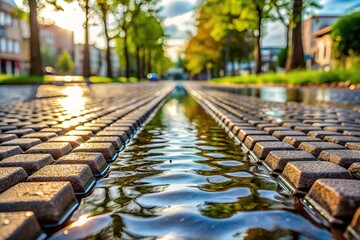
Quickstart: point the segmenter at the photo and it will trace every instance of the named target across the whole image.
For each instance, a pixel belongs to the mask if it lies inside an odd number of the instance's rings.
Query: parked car
[[[158,81],[159,79],[158,75],[155,73],[151,73],[147,74],[147,79],[150,81]]]

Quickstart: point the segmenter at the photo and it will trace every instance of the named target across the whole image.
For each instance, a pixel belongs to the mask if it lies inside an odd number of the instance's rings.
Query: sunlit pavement
[[[360,197],[358,177],[360,120],[358,106],[352,102],[351,108],[344,108],[337,105],[305,105],[287,101],[281,89],[276,90],[273,99],[264,93],[257,97],[240,95],[241,89],[237,91],[207,84],[185,83],[191,98],[180,84],[167,102],[163,102],[177,84],[170,82],[156,83],[91,85],[82,84],[58,86],[54,85],[1,87],[0,92],[0,144],[0,173],[1,177],[0,204],[0,220],[22,233],[31,227],[34,239],[45,231],[48,235],[54,234],[54,226],[61,225],[64,229],[55,234],[53,238],[83,238],[91,236],[109,236],[121,238],[148,237],[156,236],[164,239],[181,238],[201,238],[212,239],[216,236],[226,239],[238,236],[283,236],[292,237],[300,235],[310,238],[328,239],[332,236],[324,227],[330,223],[347,226],[355,213]],[[349,227],[348,235],[358,232],[355,217],[354,224]],[[344,208],[350,199],[356,202],[355,206]],[[334,236],[344,233],[337,228],[332,228]],[[150,116],[153,120],[138,134]],[[293,194],[300,197],[301,204],[296,204]],[[14,231],[2,232],[10,237]],[[309,218],[324,224],[314,224]],[[151,115],[164,104],[156,115]],[[329,178],[320,182],[318,178]],[[21,210],[30,212],[13,213]],[[255,219],[263,219],[261,224]],[[210,115],[221,125],[216,124]]]

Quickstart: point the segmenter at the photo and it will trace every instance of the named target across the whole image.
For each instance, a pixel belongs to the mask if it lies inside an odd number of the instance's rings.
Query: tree
[[[89,11],[90,7],[89,4],[89,0],[85,0],[82,4],[79,0],[80,7],[81,5],[85,12],[84,32],[85,36],[84,37],[85,42],[84,43],[84,50],[83,69],[83,75],[87,81],[91,74],[90,65],[90,58],[89,39]]]
[[[71,56],[67,50],[64,50],[60,56],[59,56],[56,64],[56,68],[60,71],[60,73],[64,74],[68,74],[73,70],[74,64],[72,59]]]
[[[40,45],[39,30],[37,8],[37,1],[35,0],[28,0],[30,14],[30,75],[34,75],[41,76],[43,75],[42,66],[41,54]]]
[[[349,57],[354,56],[360,56],[360,38],[359,40],[360,32],[360,12],[356,12],[351,14],[350,14],[340,18],[332,27],[331,37],[332,37],[334,51],[337,58],[341,58],[343,56]]]

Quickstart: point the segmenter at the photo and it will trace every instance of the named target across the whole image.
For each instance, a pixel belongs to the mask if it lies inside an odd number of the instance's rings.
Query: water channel
[[[180,87],[170,97],[152,119],[130,143],[111,166],[110,174],[98,182],[92,194],[82,199],[81,204],[72,217],[71,224],[53,235],[51,239],[333,239],[330,232],[303,215],[296,206],[294,198],[281,189],[273,178],[266,174],[260,166],[253,164],[221,127],[203,110],[199,104]]]

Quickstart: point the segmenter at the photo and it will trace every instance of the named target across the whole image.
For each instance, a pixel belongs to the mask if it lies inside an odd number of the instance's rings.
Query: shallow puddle
[[[332,239],[331,235],[327,230],[316,225],[295,211],[294,198],[283,192],[274,179],[265,173],[258,165],[250,163],[249,159],[225,132],[182,88],[178,88],[153,118],[119,156],[117,161],[111,165],[111,171],[107,177],[99,180],[93,194],[81,200],[81,205],[72,217],[73,224],[51,236],[55,239],[115,239],[224,239]]]

